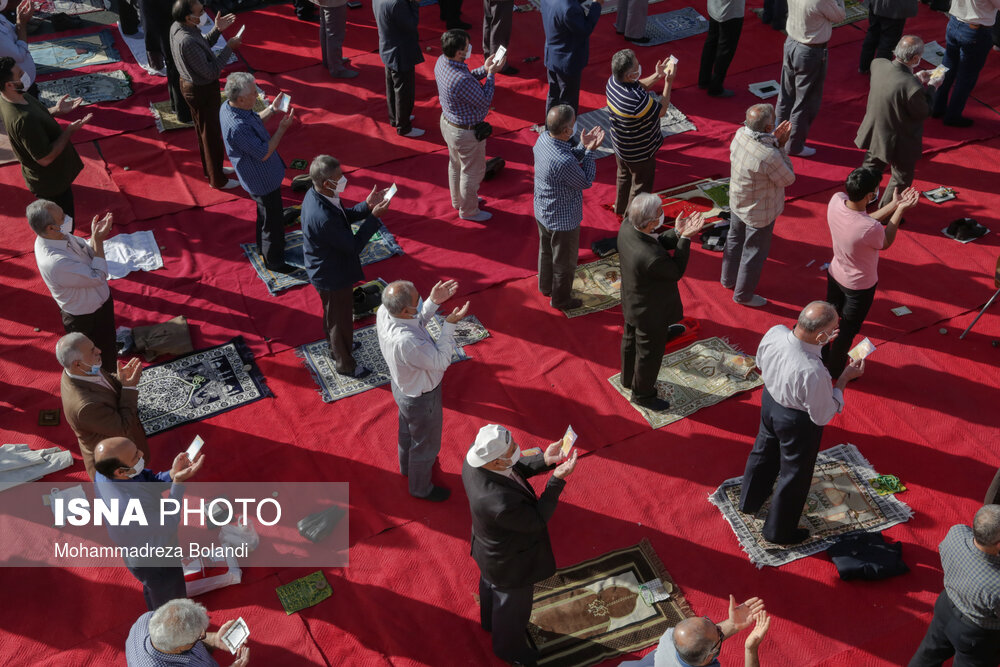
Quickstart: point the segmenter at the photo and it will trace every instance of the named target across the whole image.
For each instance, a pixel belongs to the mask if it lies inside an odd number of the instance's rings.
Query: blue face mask
[[[85,371],[86,375],[95,376],[99,375],[102,367],[100,363],[91,366],[89,370]]]
[[[424,306],[424,301],[422,297],[418,297],[418,302],[416,306],[416,310],[415,317],[419,315],[422,311]]]

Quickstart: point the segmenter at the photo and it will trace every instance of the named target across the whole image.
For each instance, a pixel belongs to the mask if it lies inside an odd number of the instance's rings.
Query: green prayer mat
[[[286,614],[290,615],[301,610],[315,605],[331,596],[332,590],[322,571],[317,571],[306,576],[276,588],[276,592]]]

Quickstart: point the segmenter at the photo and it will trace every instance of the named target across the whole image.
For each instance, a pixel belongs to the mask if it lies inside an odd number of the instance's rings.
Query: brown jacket
[[[930,92],[923,87],[905,64],[878,58],[871,63],[871,79],[866,114],[859,128],[855,144],[883,162],[901,165],[915,165],[922,153],[922,134],[924,121],[930,115]]]
[[[138,390],[124,390],[117,376],[102,370],[103,376],[114,389],[113,391],[101,385],[83,380],[76,380],[66,372],[62,372],[61,395],[64,413],[67,421],[77,436],[83,461],[88,474],[92,480],[95,474],[94,449],[99,442],[108,437],[120,436],[130,438],[144,455],[148,467],[150,454],[142,424],[139,419],[137,408]]]

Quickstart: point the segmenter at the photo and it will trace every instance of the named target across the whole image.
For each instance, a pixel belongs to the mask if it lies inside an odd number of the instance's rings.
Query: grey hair
[[[991,546],[1000,542],[1000,505],[994,504],[987,504],[982,507],[976,512],[973,523],[973,532],[976,542],[984,546]]]
[[[774,107],[770,104],[763,103],[753,105],[747,109],[745,125],[751,130],[755,132],[765,132],[768,125],[773,123],[775,119],[775,114]]]
[[[149,635],[154,647],[161,651],[168,652],[175,651],[182,647],[196,643],[207,629],[210,623],[206,608],[202,605],[186,598],[180,598],[169,601],[156,610],[150,618],[148,624]]]
[[[389,314],[395,316],[399,314],[406,308],[411,306],[412,297],[410,296],[417,290],[412,282],[400,280],[391,283],[387,286],[382,295],[382,305],[388,310]]]
[[[837,311],[833,305],[824,301],[813,301],[806,306],[801,312],[797,321],[797,326],[805,332],[810,333],[816,333],[838,318]],[[820,309],[821,314],[816,315],[811,313],[817,309]]]
[[[255,80],[253,75],[247,72],[233,72],[227,77],[224,92],[228,100],[232,101],[248,93],[255,88]]]
[[[901,62],[906,63],[923,54],[924,48],[924,42],[919,36],[913,35],[904,35],[898,42],[895,47],[893,52],[896,59]]]
[[[693,617],[682,620],[674,629],[674,647],[682,660],[691,665],[702,665],[706,663],[711,655],[716,641],[714,630],[714,624],[703,618]],[[713,629],[710,635],[707,629],[706,624]]]
[[[617,52],[612,56],[611,63],[612,74],[616,81],[623,82],[625,77],[628,73],[637,63],[636,55],[632,49],[624,49]]]
[[[318,190],[322,188],[325,181],[341,166],[339,160],[329,155],[319,155],[314,158],[310,165],[309,171],[309,175],[314,187]]]
[[[651,220],[658,219],[662,210],[663,203],[659,196],[651,193],[641,193],[634,197],[627,210],[627,216],[634,228],[638,230]]]
[[[85,342],[93,343],[85,334],[78,332],[72,332],[61,337],[57,342],[55,348],[55,353],[57,360],[63,368],[68,369],[76,362],[82,360],[83,354],[81,347]]]
[[[573,107],[567,104],[559,104],[551,108],[546,117],[546,130],[553,135],[557,135],[572,127],[576,117]]]
[[[56,224],[55,219],[52,214],[50,207],[59,207],[54,202],[44,199],[38,199],[29,204],[26,209],[26,216],[32,230],[38,235],[43,234],[48,226]]]

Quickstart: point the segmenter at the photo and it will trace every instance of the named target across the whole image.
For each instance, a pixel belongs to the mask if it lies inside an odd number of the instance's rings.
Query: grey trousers
[[[869,151],[866,155],[861,167],[875,171],[879,174],[884,174],[886,167],[890,165],[890,180],[884,189],[878,207],[882,207],[888,204],[892,198],[893,191],[896,187],[901,194],[904,189],[912,185],[915,175],[915,164],[901,164],[895,163],[889,164],[873,156]]]
[[[510,43],[512,28],[512,19],[515,2],[511,0],[484,0],[483,45],[483,54],[484,58],[493,54],[501,46],[507,47]]]
[[[558,308],[564,307],[570,300],[578,257],[580,228],[569,231],[552,231],[543,226],[541,222],[536,221],[539,233],[538,274],[539,291],[544,295],[551,297],[551,303]]]
[[[773,236],[774,222],[763,228],[754,228],[744,223],[736,214],[732,212],[722,263],[721,284],[728,289],[734,289],[734,301],[745,302],[753,297],[767,257]]]
[[[791,121],[791,133],[787,145],[789,154],[798,154],[804,147],[809,128],[819,111],[821,105],[823,88],[827,67],[827,47],[816,48],[805,45],[789,37],[785,42],[779,95],[776,110],[776,126],[785,120]]]
[[[345,36],[347,8],[346,4],[339,7],[320,8],[320,19],[319,38],[323,63],[331,74],[335,74],[345,69],[342,59],[342,48]]]
[[[533,585],[519,588],[503,589],[495,586],[481,577],[479,587],[481,618],[481,625],[483,629],[492,633],[492,645],[495,655],[503,660],[525,664],[534,664],[537,659],[536,652],[527,645],[527,627],[533,604]]]
[[[618,4],[618,11],[614,26],[616,31],[624,34],[626,38],[644,38],[646,31],[646,25],[648,9],[648,0],[620,0]]]
[[[400,472],[409,479],[409,494],[418,497],[426,497],[433,489],[431,478],[432,467],[440,450],[442,433],[442,392],[440,384],[432,390],[417,397],[407,397],[392,383],[392,393],[398,408],[398,452]]]

